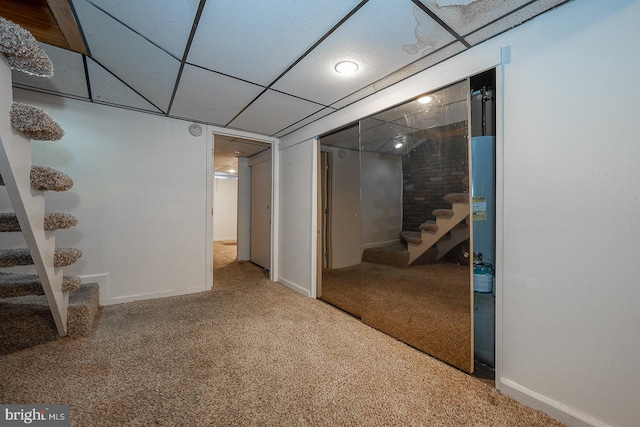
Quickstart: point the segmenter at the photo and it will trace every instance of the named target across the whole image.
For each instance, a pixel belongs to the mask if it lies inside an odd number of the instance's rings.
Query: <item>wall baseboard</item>
[[[310,291],[281,277],[279,279],[278,277],[278,282],[295,291],[308,297],[310,297]]]
[[[99,285],[99,304],[104,305],[108,298],[107,293],[109,285],[109,273],[100,273],[102,274],[80,275],[81,285],[87,284],[96,283]]]
[[[187,289],[175,290],[153,293],[128,295],[116,297],[105,298],[104,301],[101,296],[100,305],[111,305],[130,302],[176,296],[209,291],[201,287]]]
[[[400,241],[400,239],[396,239],[387,241],[380,242],[376,242],[364,244],[361,245],[361,250],[365,250],[365,249],[378,247],[390,245],[401,242]]]
[[[499,380],[498,389],[504,394],[534,409],[540,410],[559,421],[571,427],[609,427],[611,426],[591,416],[567,406],[561,403],[526,388],[510,380],[503,378]]]

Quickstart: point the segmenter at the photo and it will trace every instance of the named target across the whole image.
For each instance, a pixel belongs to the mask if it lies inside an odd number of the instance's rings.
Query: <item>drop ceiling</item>
[[[274,137],[281,137],[323,117],[556,7],[569,0],[347,0],[302,1],[298,0],[183,0],[179,1],[129,0],[71,0],[70,4],[86,46],[86,54],[79,48],[54,46],[51,42],[41,44],[53,61],[55,74],[48,80],[14,73],[14,86],[104,104]],[[338,75],[333,66],[343,59],[358,63],[358,71],[350,76]]]
[[[403,104],[364,118],[353,124],[321,137],[319,142],[324,146],[330,146],[350,150],[372,152],[400,156],[408,154],[419,145],[426,141],[434,128],[439,128],[438,135],[443,135],[443,127],[447,127],[449,132],[459,124],[461,124],[462,135],[466,135],[468,113],[467,102],[469,86],[461,82],[432,93],[428,101],[420,102],[413,100]]]
[[[272,147],[267,143],[224,135],[216,135],[214,143],[214,171],[216,175],[229,176],[237,176],[238,170],[238,158],[247,157],[251,157]]]

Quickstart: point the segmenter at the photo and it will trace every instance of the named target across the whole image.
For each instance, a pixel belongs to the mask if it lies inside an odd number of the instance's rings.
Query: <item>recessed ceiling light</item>
[[[424,96],[417,99],[417,102],[421,104],[426,104],[430,103],[433,99],[433,97],[428,95],[426,96]]]
[[[229,173],[235,173],[235,170],[233,169],[229,169]]]
[[[351,61],[341,61],[335,65],[335,69],[338,73],[346,75],[355,73],[358,69],[358,65],[355,62]]]
[[[397,142],[394,146],[394,148],[398,149],[402,147],[403,145],[403,143],[401,142]]]

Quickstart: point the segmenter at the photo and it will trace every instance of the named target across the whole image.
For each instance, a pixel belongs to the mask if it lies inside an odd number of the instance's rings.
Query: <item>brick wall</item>
[[[451,208],[451,204],[442,199],[445,194],[455,192],[468,192],[468,188],[462,181],[464,177],[468,175],[468,147],[465,124],[464,128],[441,129],[437,132],[426,132],[427,140],[403,157],[403,231],[419,231],[419,225],[427,220],[436,218],[431,214],[434,209],[445,208]]]

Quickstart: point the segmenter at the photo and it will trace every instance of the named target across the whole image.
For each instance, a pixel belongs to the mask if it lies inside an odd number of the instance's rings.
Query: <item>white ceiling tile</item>
[[[106,103],[159,113],[160,111],[138,94],[119,80],[106,70],[91,59],[87,59],[87,67],[90,79],[92,95],[93,100]]]
[[[259,84],[268,85],[357,5],[360,0],[331,0],[315,1],[281,0],[275,2],[260,0],[218,0],[207,2],[200,20],[188,57],[188,62],[216,71],[238,77]]]
[[[250,106],[237,118],[230,125],[231,127],[243,129],[267,135],[272,135],[282,130],[290,125],[311,115],[322,109],[322,106],[294,97],[281,93],[272,90],[268,90]]]
[[[175,1],[165,1],[160,5],[157,0],[87,0],[91,3],[99,7],[109,14],[169,52],[175,57],[181,59],[183,55],[198,7],[199,0]]]
[[[332,113],[336,111],[335,109],[327,107],[298,122],[294,123],[286,128],[273,135],[279,138],[285,135],[293,132],[312,122]]]
[[[548,10],[567,1],[565,0],[538,0],[530,5],[511,14],[500,20],[469,35],[465,38],[470,44],[475,45],[507,30]]]
[[[170,55],[116,21],[98,9],[82,0],[75,0],[74,5],[80,21],[92,58],[123,80],[157,107],[165,112],[169,104],[179,69],[180,63]]]
[[[380,79],[396,70],[453,41],[453,37],[441,27],[419,8],[409,1],[401,2],[391,2],[384,0],[371,0],[273,86],[276,89],[326,105],[331,105],[346,96]],[[337,74],[334,69],[335,64],[344,60],[354,60],[359,66],[358,72],[347,77]]]
[[[436,64],[445,60],[466,49],[462,43],[458,42],[453,43],[444,47],[429,55],[421,58],[414,62],[390,74],[331,105],[331,107],[338,108],[342,108],[405,79]]]
[[[428,55],[423,57],[412,63],[386,76],[373,84],[373,87],[376,92],[394,84],[447,59],[461,52],[467,48],[461,42],[454,42]]]
[[[46,44],[40,43],[40,45],[52,61],[54,74],[51,78],[45,78],[34,76],[19,72],[13,70],[13,82],[21,86],[37,88],[53,93],[83,98],[88,98],[88,92],[83,62],[81,54]]]
[[[249,103],[259,95],[264,89],[263,87],[202,69],[194,66],[185,65],[170,114],[176,117],[189,118],[193,120],[225,126],[231,120]]]
[[[506,1],[484,0],[419,0],[455,31],[462,36],[466,35],[473,31],[529,2],[531,0],[512,0]]]

